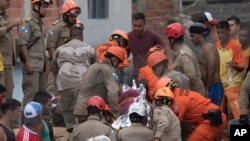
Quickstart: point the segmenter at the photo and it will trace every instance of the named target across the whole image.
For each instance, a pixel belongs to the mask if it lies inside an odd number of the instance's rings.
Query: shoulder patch
[[[49,29],[48,32],[48,34],[53,34],[55,32],[51,29]]]
[[[178,105],[174,105],[173,108],[174,112],[175,111],[179,110],[179,106]]]
[[[190,58],[188,57],[184,57],[184,61],[185,63],[189,63],[190,62]]]
[[[54,20],[53,25],[54,25],[58,24],[60,20],[59,19],[55,21]]]
[[[29,30],[29,28],[24,26],[21,28],[21,30],[22,32],[27,33]]]
[[[26,17],[25,21],[29,22],[32,18],[33,17],[30,16]]]
[[[160,115],[162,114],[162,109],[160,108],[155,108],[154,113],[155,111],[155,114],[159,116]]]

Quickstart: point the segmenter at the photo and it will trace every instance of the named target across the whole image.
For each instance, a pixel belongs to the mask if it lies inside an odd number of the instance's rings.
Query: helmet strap
[[[73,23],[69,22],[69,16],[65,14],[63,16],[63,21],[67,23],[67,24],[71,26],[77,23]]]
[[[33,4],[33,11],[37,13],[38,13],[40,18],[44,18],[46,16],[40,13],[41,5],[43,4],[39,3],[35,3],[35,4]],[[36,4],[37,5],[38,5],[38,9],[36,9],[34,5]]]
[[[169,38],[170,43],[169,41],[170,44],[170,48],[173,49],[174,47],[175,42],[176,44],[176,40],[173,38]],[[175,40],[172,42],[170,41]]]

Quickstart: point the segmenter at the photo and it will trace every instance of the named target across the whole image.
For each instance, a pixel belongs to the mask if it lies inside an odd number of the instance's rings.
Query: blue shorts
[[[222,84],[223,83],[218,83],[210,85],[209,89],[209,93],[208,96],[212,103],[216,104],[216,105],[220,106],[223,95],[224,90]]]

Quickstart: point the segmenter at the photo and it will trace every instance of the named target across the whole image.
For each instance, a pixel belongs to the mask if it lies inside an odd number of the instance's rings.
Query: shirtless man
[[[210,30],[204,24],[200,23],[194,23],[189,29],[191,39],[194,45],[200,47],[200,51],[198,55],[198,61],[201,73],[201,78],[204,84],[206,92],[206,97],[209,97],[214,104],[219,105],[220,105],[222,97],[223,92],[223,88],[221,83],[220,74],[220,64],[218,51],[214,44],[213,43],[206,40],[206,38],[209,34]]]

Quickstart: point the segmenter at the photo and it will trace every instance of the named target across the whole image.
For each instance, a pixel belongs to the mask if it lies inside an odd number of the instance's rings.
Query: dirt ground
[[[69,136],[68,132],[66,132],[66,129],[62,127],[53,127],[54,134],[56,141],[67,141],[67,140]],[[14,129],[15,134],[17,135],[17,134],[19,130],[20,129]]]

